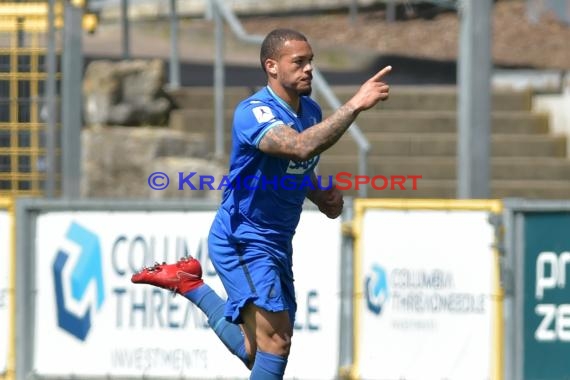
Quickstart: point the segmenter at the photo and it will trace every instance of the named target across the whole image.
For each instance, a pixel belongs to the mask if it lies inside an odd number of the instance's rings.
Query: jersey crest
[[[271,110],[268,106],[259,106],[252,109],[252,111],[256,119],[259,123],[262,123],[270,121],[275,118],[272,111]]]

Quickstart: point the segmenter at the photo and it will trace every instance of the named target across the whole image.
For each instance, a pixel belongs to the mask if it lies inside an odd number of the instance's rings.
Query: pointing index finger
[[[379,81],[381,79],[392,70],[392,66],[389,65],[380,70],[377,74],[374,75],[371,79],[375,81]]]

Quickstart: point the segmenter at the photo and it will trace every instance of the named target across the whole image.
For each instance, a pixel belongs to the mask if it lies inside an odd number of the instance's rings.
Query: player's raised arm
[[[364,83],[353,97],[322,122],[311,127],[300,133],[285,125],[276,126],[266,133],[259,144],[259,149],[265,153],[298,161],[304,161],[324,151],[334,145],[354,121],[360,112],[371,108],[379,102],[389,98],[389,86],[382,80],[391,70],[392,66],[386,66]]]

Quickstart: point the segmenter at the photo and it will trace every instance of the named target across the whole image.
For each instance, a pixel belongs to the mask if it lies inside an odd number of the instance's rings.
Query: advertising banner
[[[492,347],[492,328],[493,254],[494,228],[489,222],[489,213],[485,211],[441,210],[395,210],[365,209],[361,235],[361,263],[358,269],[362,295],[357,301],[358,371],[362,379],[450,380],[489,379],[491,371]]]
[[[524,243],[523,318],[523,360],[524,380],[555,380],[568,378],[570,370],[570,286],[567,281],[570,270],[570,212],[524,212]]]
[[[7,359],[9,343],[9,338],[10,318],[9,313],[10,309],[9,304],[10,300],[8,294],[11,263],[11,255],[10,248],[11,242],[10,227],[11,221],[10,214],[5,210],[0,210],[0,374],[5,373],[7,368]]]
[[[210,378],[248,378],[249,372],[237,358],[231,355],[209,327],[203,313],[183,297],[148,285],[132,284],[129,279],[134,272],[155,262],[173,262],[184,255],[192,255],[202,263],[205,281],[225,299],[225,293],[208,257],[207,238],[214,212],[82,212],[53,212],[40,214],[37,219],[35,246],[37,295],[36,299],[34,371],[40,375],[58,377],[81,376],[143,376]],[[297,318],[287,376],[306,379],[334,378],[337,370],[339,316],[340,221],[330,221],[320,213],[307,211],[303,214],[294,243],[294,268],[298,307]],[[304,350],[309,347],[315,348],[310,357]]]

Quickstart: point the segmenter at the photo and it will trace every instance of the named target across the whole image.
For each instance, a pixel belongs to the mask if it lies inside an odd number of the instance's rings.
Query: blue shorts
[[[228,296],[225,308],[225,316],[228,321],[238,324],[243,323],[240,312],[250,302],[265,310],[273,312],[288,311],[290,321],[293,328],[297,306],[293,282],[292,270],[289,265],[284,266],[282,261],[277,258],[285,256],[282,252],[276,254],[274,246],[257,242],[234,242],[218,215],[212,226],[208,239],[208,246],[210,259],[219,276]]]

